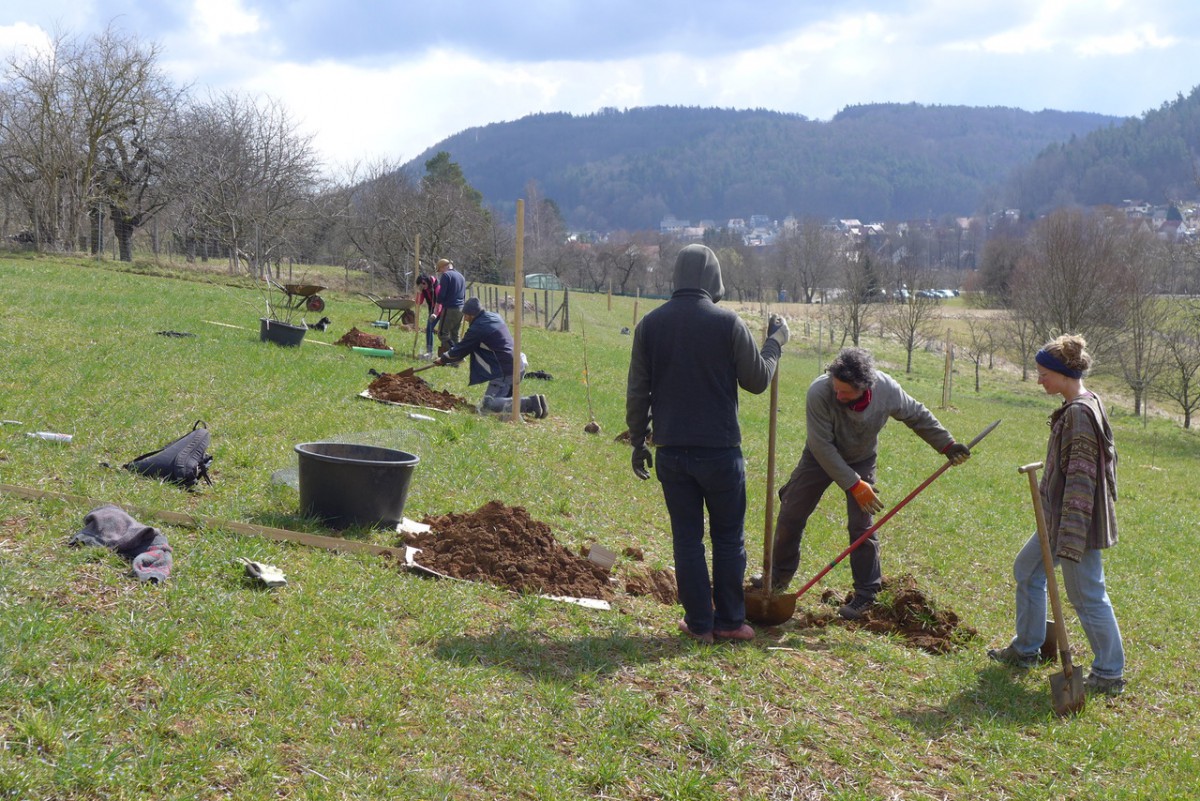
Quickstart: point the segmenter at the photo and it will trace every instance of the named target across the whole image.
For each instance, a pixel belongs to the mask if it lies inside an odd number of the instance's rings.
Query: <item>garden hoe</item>
[[[767,601],[757,601],[752,609],[751,590],[747,590],[746,616],[752,622],[764,625],[780,625],[792,617],[795,611],[796,601],[847,556],[857,548],[894,515],[951,466],[951,462],[947,460],[943,465],[850,544],[847,548],[796,592],[771,595],[769,591],[769,574],[763,573],[763,591]],[[973,450],[978,443],[995,429],[1001,421],[996,419],[969,443],[968,447]]]
[[[772,592],[773,551],[774,529],[774,489],[779,373],[779,367],[777,363],[770,389],[769,424],[766,495],[764,531],[763,583],[761,588],[747,588],[745,592],[746,617],[753,622],[759,622],[771,619],[776,597]],[[792,616],[790,611],[784,620]],[[794,612],[794,599],[791,607]],[[778,625],[774,622],[769,625]]]
[[[1086,699],[1081,671],[1072,662],[1056,579],[1041,496],[1036,476],[1037,471],[1043,467],[1043,463],[1039,462],[1019,467],[1018,472],[1027,474],[1030,486],[1047,585],[1047,591],[1051,602],[1062,669],[1061,673],[1051,674],[1050,679],[1052,701],[1055,713],[1061,717],[1081,712],[1084,708]]]

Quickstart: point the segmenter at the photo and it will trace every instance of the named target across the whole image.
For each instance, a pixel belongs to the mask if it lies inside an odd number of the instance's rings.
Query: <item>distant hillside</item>
[[[1200,86],[1190,93],[1136,118],[1049,146],[1031,163],[1016,171],[1009,185],[1006,196],[1010,204],[1035,213],[1066,205],[1116,205],[1129,198],[1159,204],[1196,197],[1200,192],[1194,160],[1200,157]]]
[[[437,144],[405,166],[418,173],[437,151],[448,151],[471,184],[506,214],[534,178],[545,196],[556,203],[570,227],[599,229],[653,229],[668,213],[695,222],[703,218],[721,222],[754,214],[898,220],[974,213],[995,196],[1012,169],[1031,160],[1046,147],[1123,121],[1119,118],[1089,113],[987,108],[884,104],[847,107],[827,123],[772,111],[674,107],[611,109],[589,115],[535,114],[516,121],[468,129]]]

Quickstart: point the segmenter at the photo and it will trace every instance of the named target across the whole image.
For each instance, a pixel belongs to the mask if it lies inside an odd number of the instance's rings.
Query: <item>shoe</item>
[[[1126,685],[1126,681],[1122,678],[1108,678],[1100,677],[1090,673],[1085,679],[1084,684],[1085,690],[1088,694],[1099,695],[1106,695],[1111,697],[1115,697],[1122,694]]]
[[[1011,644],[1001,649],[988,649],[987,654],[990,659],[1003,664],[1023,670],[1037,667],[1044,662],[1041,654],[1026,655],[1019,653]]]
[[[713,635],[716,639],[735,641],[748,641],[754,639],[755,635],[755,630],[748,624],[744,623],[738,628],[733,630],[723,631],[714,630]]]
[[[548,414],[548,404],[545,395],[541,394],[538,394],[534,396],[537,402],[538,408],[538,412],[536,415],[537,419],[544,419]]]
[[[681,632],[698,641],[707,644],[712,644],[714,641],[713,633],[709,632],[699,634],[692,631],[685,620],[680,620],[678,625]]]
[[[875,602],[874,598],[866,596],[860,595],[856,593],[849,602],[845,603],[839,608],[838,613],[840,617],[846,620],[858,620],[864,617]]]
[[[435,357],[434,353],[428,351],[418,355],[418,359],[424,361],[432,361]]]

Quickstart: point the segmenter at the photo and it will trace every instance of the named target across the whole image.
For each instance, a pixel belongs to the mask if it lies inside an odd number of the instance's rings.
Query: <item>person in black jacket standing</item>
[[[744,582],[745,569],[744,522],[746,507],[745,470],[737,412],[739,387],[757,395],[769,387],[789,332],[785,320],[773,314],[768,322],[768,337],[759,350],[746,323],[734,311],[717,307],[724,291],[719,262],[713,251],[702,245],[688,245],[679,252],[674,267],[674,291],[668,302],[647,314],[635,328],[627,387],[626,420],[633,449],[632,466],[636,477],[645,480],[656,463],[646,443],[653,423],[653,439],[657,449],[657,472],[671,524],[676,580],[684,617],[679,626],[681,631],[701,641],[753,639],[755,632],[745,621]],[[712,547],[712,574],[710,579],[704,544],[704,513],[707,506]]]

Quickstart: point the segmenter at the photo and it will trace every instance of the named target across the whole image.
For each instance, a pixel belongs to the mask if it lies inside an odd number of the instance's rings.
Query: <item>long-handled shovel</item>
[[[766,495],[764,533],[763,583],[761,588],[748,588],[745,593],[746,617],[756,622],[771,615],[773,599],[772,594],[773,550],[774,528],[774,486],[779,376],[779,364],[777,363],[770,390],[768,449]]]
[[[1086,699],[1081,671],[1072,664],[1065,624],[1060,601],[1041,496],[1035,473],[1044,466],[1039,462],[1019,467],[1018,472],[1027,474],[1032,497],[1047,584],[1047,591],[1051,602],[1062,669],[1061,673],[1051,674],[1050,681],[1053,707],[1057,715],[1064,716],[1081,712],[1084,708]]]
[[[878,529],[951,466],[951,462],[947,460],[944,464],[857,538],[839,555],[796,592],[769,596],[769,602],[764,607],[752,610],[747,602],[747,618],[753,622],[765,625],[778,625],[793,617],[797,599],[810,589],[835,566],[864,542]],[[989,425],[969,443],[968,448],[972,449],[1002,422],[998,420]],[[764,573],[764,589],[768,578]]]
[[[406,377],[414,375],[416,373],[438,366],[435,362],[421,367],[408,368],[397,373],[395,375],[402,377]]]

